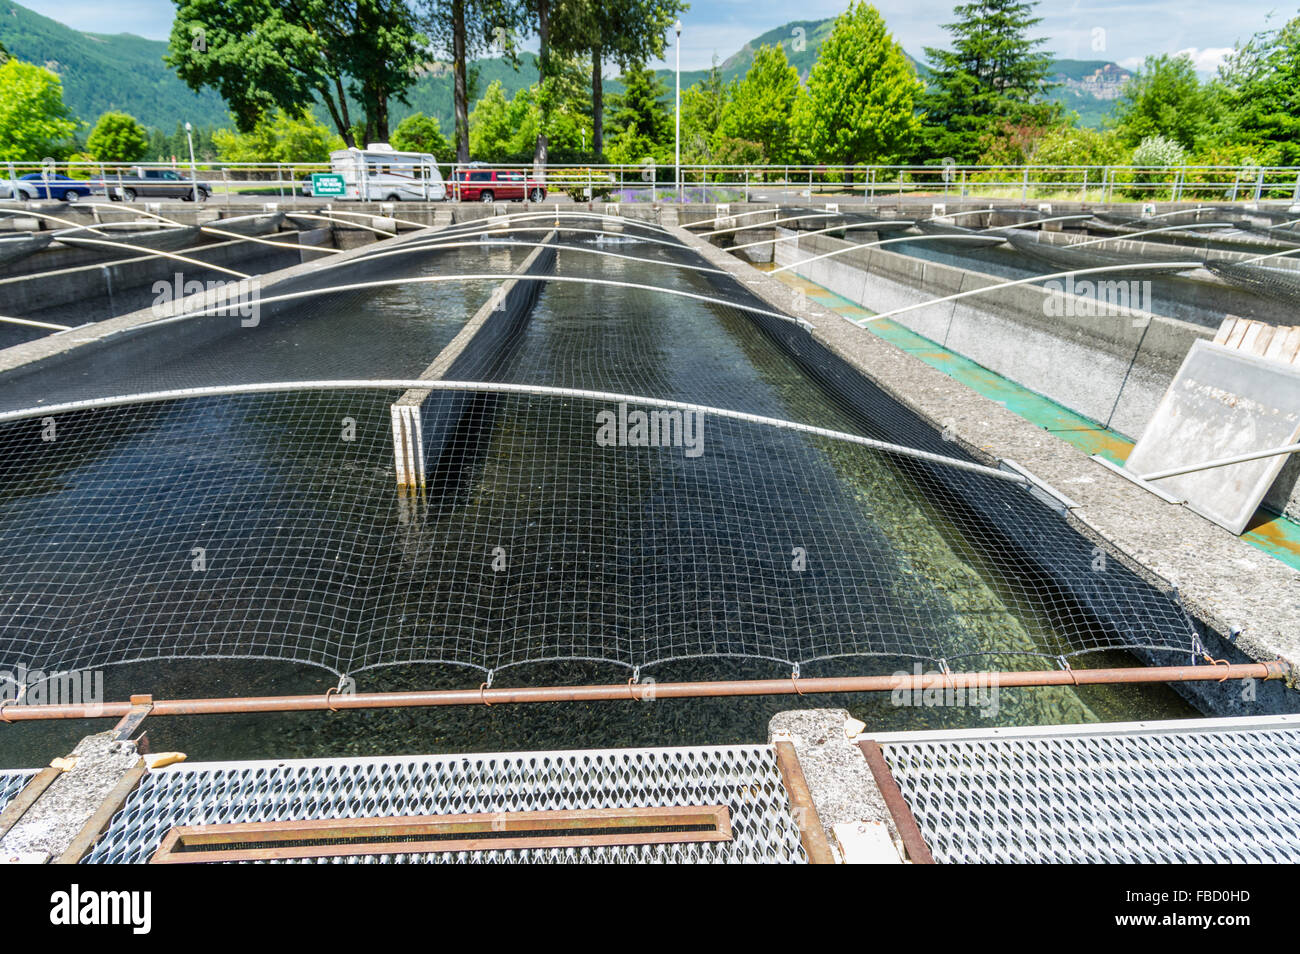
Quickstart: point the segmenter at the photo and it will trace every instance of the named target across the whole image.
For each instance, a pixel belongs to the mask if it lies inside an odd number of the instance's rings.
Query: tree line
[[[433,153],[441,160],[670,162],[675,142],[671,95],[646,63],[664,54],[673,19],[686,8],[680,0],[304,0],[178,0],[167,60],[194,89],[217,88],[230,107],[234,129],[195,131],[198,158],[232,161],[319,161],[341,146],[385,139],[400,149]],[[1083,128],[1051,95],[1050,60],[1037,37],[1034,1],[976,0],[955,6],[947,47],[925,49],[926,68],[919,74],[873,5],[857,0],[836,20],[807,76],[801,79],[779,44],[758,49],[746,75],[725,83],[716,62],[703,81],[682,91],[682,157],[688,163],[917,163],[1085,165],[1300,164],[1300,17],[1255,35],[1232,53],[1214,78],[1203,83],[1187,56],[1150,56],[1122,91],[1111,124],[1100,130]],[[83,142],[83,127],[63,107],[57,75],[0,55],[0,158],[76,157],[120,161],[188,155],[183,131],[146,130],[128,115],[105,113]],[[446,137],[435,118],[415,112],[390,129],[391,103],[402,102],[419,77],[432,69],[452,74],[454,123]],[[498,81],[478,95],[472,60],[491,51],[516,64],[533,57],[539,80],[508,97]],[[621,70],[622,90],[606,100],[603,76],[611,64]],[[537,55],[520,52],[528,35],[539,39]]]

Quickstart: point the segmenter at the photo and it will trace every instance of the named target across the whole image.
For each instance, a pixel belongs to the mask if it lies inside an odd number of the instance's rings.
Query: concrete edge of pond
[[[1300,657],[1300,638],[1294,624],[1300,616],[1300,574],[1182,506],[1165,503],[1098,464],[1081,451],[866,330],[806,298],[801,301],[795,290],[682,228],[674,226],[673,233],[712,264],[725,270],[770,306],[810,322],[815,338],[937,429],[947,428],[964,447],[986,462],[1012,458],[1079,504],[1069,516],[1076,527],[1109,543],[1149,577],[1176,585],[1188,610],[1218,634],[1224,649],[1234,649],[1259,662],[1280,658],[1293,665]]]
[[[31,372],[36,364],[52,359],[65,357],[78,348],[99,343],[157,320],[159,316],[153,308],[145,308],[127,314],[15,345],[0,351],[0,375],[14,371]],[[433,227],[405,232],[391,238],[365,244],[329,255],[327,260],[307,262],[257,276],[262,297],[270,297],[286,289],[284,285],[311,279],[324,270],[351,264],[380,248],[396,247],[409,241],[433,236],[451,224],[447,223]],[[241,291],[233,286],[222,286],[186,298],[174,304],[189,309],[216,307],[228,301],[237,301]]]

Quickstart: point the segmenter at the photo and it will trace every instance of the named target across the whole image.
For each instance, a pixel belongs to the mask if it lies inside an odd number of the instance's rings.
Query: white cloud
[[[1197,71],[1204,74],[1215,73],[1226,57],[1233,52],[1233,47],[1222,47],[1200,48],[1190,47],[1177,51],[1181,55],[1190,56]]]

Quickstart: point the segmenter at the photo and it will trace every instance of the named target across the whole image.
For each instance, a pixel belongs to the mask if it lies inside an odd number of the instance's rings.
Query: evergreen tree
[[[625,88],[621,95],[613,98],[612,126],[617,130],[617,140],[611,156],[616,162],[639,162],[648,157],[661,157],[664,144],[671,142],[674,134],[673,117],[664,102],[667,92],[655,72],[640,64],[628,70],[623,77]]]
[[[1057,116],[1061,106],[1041,100],[1049,85],[1050,56],[1037,49],[1045,40],[1029,38],[1028,31],[1042,21],[1033,14],[1037,0],[974,0],[954,7],[955,21],[944,26],[954,37],[952,50],[926,48],[925,52],[933,76],[922,105],[927,119],[922,133],[926,159],[952,158],[959,162],[973,162],[981,153],[981,139],[990,128],[1007,123],[1043,124]]]

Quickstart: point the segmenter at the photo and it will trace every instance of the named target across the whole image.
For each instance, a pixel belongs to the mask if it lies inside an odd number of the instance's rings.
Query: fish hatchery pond
[[[52,659],[101,671],[105,699],[319,694],[350,672],[359,691],[475,688],[492,668],[495,686],[624,683],[636,665],[642,682],[788,677],[793,659],[807,676],[933,671],[934,646],[959,669],[1047,668],[1063,650],[1113,644],[995,550],[989,538],[908,461],[831,438],[704,416],[697,458],[678,447],[603,447],[595,440],[603,401],[546,394],[433,394],[423,407],[425,438],[434,445],[426,494],[411,498],[395,488],[390,409],[400,390],[358,390],[213,396],[135,405],[75,417],[53,467],[9,455],[0,502],[0,543],[6,559],[0,644],[61,639]],[[992,706],[900,706],[887,694],[535,704],[149,719],[150,748],[215,759],[759,742],[773,713],[797,707],[841,707],[878,730],[1180,718],[1196,712],[1166,685],[1000,688]],[[873,437],[872,425],[740,308],[633,288],[557,280],[543,286],[527,318],[479,380],[630,395],[714,407]],[[493,281],[390,286],[309,300],[262,323],[106,369],[93,354],[68,371],[64,393],[51,399],[242,382],[417,377],[491,294]],[[565,237],[553,273],[743,299],[706,272],[672,266],[704,262],[682,247]],[[107,721],[10,724],[0,729],[0,767],[38,765]],[[411,274],[510,273],[531,248],[431,252]],[[1132,656],[1113,649],[1072,657],[1073,666],[1134,665]],[[31,382],[0,396],[6,408],[31,406]],[[793,549],[805,551],[808,573],[790,576]],[[210,568],[193,573],[190,552],[201,545]],[[654,264],[588,253],[585,248],[656,260]],[[336,435],[346,418],[356,438],[341,445]],[[4,424],[11,449],[28,438]]]

